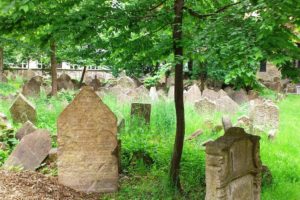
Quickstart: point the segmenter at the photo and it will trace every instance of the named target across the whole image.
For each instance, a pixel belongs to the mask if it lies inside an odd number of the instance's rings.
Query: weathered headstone
[[[60,90],[64,89],[65,90],[72,90],[74,89],[74,85],[72,81],[70,76],[65,73],[63,73],[57,80],[57,89]]]
[[[215,112],[216,112],[217,108],[217,106],[215,102],[210,100],[206,97],[205,97],[195,102],[195,108],[197,112],[201,115],[206,114],[211,114]]]
[[[60,183],[79,191],[88,192],[113,192],[118,190],[118,155],[117,126],[117,121],[116,117],[108,107],[104,104],[91,87],[83,87],[79,94],[75,98],[65,109],[61,114],[58,119],[58,179]]]
[[[233,114],[237,112],[239,108],[239,105],[228,96],[224,96],[216,100],[217,108],[218,111],[221,112],[229,114]]]
[[[185,102],[187,102],[193,104],[198,100],[201,98],[201,92],[199,88],[196,84],[195,84],[191,86],[188,90],[185,95]]]
[[[253,124],[253,130],[265,131],[274,130],[278,130],[279,124],[279,110],[277,106],[271,101],[267,100],[269,101],[263,101],[265,102],[259,101],[251,102],[250,105],[250,112],[249,116]]]
[[[20,129],[16,132],[16,136],[15,137],[19,140],[21,140],[24,136],[29,134],[37,130],[37,128],[29,121],[28,121],[24,123]]]
[[[27,97],[30,96],[37,96],[41,93],[40,92],[41,83],[36,80],[36,79],[33,78],[31,79],[25,84],[24,85],[22,89],[22,94]]]
[[[21,94],[19,94],[15,100],[10,108],[10,112],[12,117],[15,122],[24,123],[29,120],[30,121],[33,123],[37,122],[36,121],[36,111],[34,106]]]
[[[225,115],[223,116],[222,117],[222,123],[224,131],[225,132],[230,128],[232,128],[232,122],[230,117]]]
[[[202,98],[206,97],[207,98],[212,101],[217,101],[215,100],[219,99],[219,93],[214,91],[214,90],[209,89],[205,89],[202,94]]]
[[[236,91],[234,91],[232,95],[231,96],[231,97],[234,101],[240,105],[245,103],[249,101],[248,96],[246,91],[242,89]]]
[[[260,138],[257,136],[246,134],[242,128],[235,128],[237,127],[228,129],[224,136],[220,137],[216,141],[207,143],[206,146],[206,200],[260,200],[261,182],[261,166],[259,140]]]
[[[91,86],[95,91],[99,90],[101,86],[101,82],[100,81],[97,77],[96,74],[94,78],[89,84],[89,86]]]
[[[50,133],[46,130],[36,130],[28,135],[24,136],[20,143],[18,144],[7,160],[4,165],[5,168],[16,167],[20,167],[24,169],[25,170],[34,170],[38,168],[42,162],[47,156],[51,148],[51,142]]]
[[[154,101],[158,101],[159,99],[158,93],[157,92],[156,87],[151,87],[150,90],[149,95],[151,100]]]
[[[150,124],[151,112],[151,104],[136,103],[132,103],[131,106],[131,117],[143,119],[146,124]]]
[[[124,88],[136,88],[136,84],[135,84],[134,80],[127,76],[124,76],[120,77],[117,81],[117,85],[118,85]]]

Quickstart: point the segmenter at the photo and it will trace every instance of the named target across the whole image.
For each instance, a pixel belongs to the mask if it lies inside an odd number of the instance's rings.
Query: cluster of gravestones
[[[60,183],[76,190],[89,193],[114,192],[118,190],[120,154],[120,143],[117,138],[118,124],[115,114],[104,104],[99,96],[95,93],[91,87],[83,87],[72,103],[68,105],[60,115],[57,121],[58,132],[57,136],[58,144],[57,154],[58,178]],[[259,137],[245,133],[244,129],[231,127],[228,124],[225,134],[217,140],[206,143],[206,199],[245,199],[254,200],[259,199],[260,195],[261,181],[261,171],[262,167],[259,155]],[[14,120],[18,122],[24,123],[21,129],[17,132],[16,137],[21,140],[4,165],[7,168],[14,166],[20,166],[25,169],[34,170],[38,167],[49,154],[53,154],[53,148],[51,151],[51,140],[49,131],[37,129],[33,124],[36,120],[36,115],[34,107],[27,101],[23,95],[19,95],[10,110]],[[131,114],[142,118],[150,124],[151,104],[137,104],[132,104]]]

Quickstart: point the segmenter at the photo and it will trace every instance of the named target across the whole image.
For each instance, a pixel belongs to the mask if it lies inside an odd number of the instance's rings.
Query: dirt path
[[[98,195],[93,194],[89,195],[82,193],[74,191],[74,190],[59,184],[56,178],[48,177],[44,175],[39,173],[26,171],[20,172],[14,172],[2,170],[0,172],[0,200],[93,200],[100,199]]]

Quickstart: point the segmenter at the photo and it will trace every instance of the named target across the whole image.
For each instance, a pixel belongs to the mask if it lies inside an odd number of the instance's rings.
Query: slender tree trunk
[[[1,81],[4,73],[4,60],[3,51],[4,53],[3,47],[0,47],[0,79]]]
[[[51,40],[50,44],[51,54],[50,52],[51,60],[51,72],[52,84],[52,88],[51,95],[55,96],[57,93],[57,69],[56,52],[56,44],[54,40]]]
[[[184,0],[175,0],[174,5],[175,18],[173,24],[173,48],[175,60],[175,92],[174,97],[175,95],[176,120],[177,118],[176,127],[176,135],[170,171],[170,176],[172,185],[177,187],[181,192],[181,187],[179,175],[180,167],[180,163],[182,154],[183,146],[185,131],[184,106],[183,89],[183,61],[182,56],[183,58],[182,34],[183,12]]]
[[[85,76],[86,70],[87,67],[85,65],[82,72],[82,75],[79,83],[79,87],[82,87],[83,81]]]

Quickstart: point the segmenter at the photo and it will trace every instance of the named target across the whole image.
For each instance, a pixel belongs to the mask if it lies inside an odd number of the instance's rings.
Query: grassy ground
[[[199,116],[191,106],[186,106],[186,138],[195,131],[199,129],[203,130],[204,134],[194,140],[185,142],[183,156],[181,166],[181,177],[185,193],[181,196],[169,186],[168,177],[169,165],[173,147],[175,128],[175,112],[173,103],[169,102],[159,102],[152,105],[151,125],[149,127],[141,126],[135,122],[130,120],[130,104],[118,104],[113,97],[105,97],[104,102],[119,116],[123,116],[126,121],[126,128],[118,135],[122,142],[122,173],[120,181],[121,186],[119,193],[101,196],[105,199],[200,199],[204,199],[205,193],[205,156],[204,149],[201,144],[209,139],[214,139],[223,134],[220,132],[212,132],[212,126],[207,121],[204,116]],[[275,141],[269,142],[266,137],[262,137],[261,144],[261,156],[263,163],[269,167],[273,176],[273,183],[269,185],[264,184],[262,191],[262,200],[296,200],[300,199],[300,132],[298,127],[300,124],[300,96],[290,96],[279,103],[280,111],[280,130]],[[49,129],[53,135],[56,135],[56,120],[59,114],[63,109],[73,98],[75,94],[74,92],[61,93],[55,98],[47,98],[44,92],[39,98],[30,99],[35,105],[37,109],[38,119],[37,127]],[[7,95],[12,93],[16,93],[20,86],[22,81],[18,80],[7,84],[0,84],[0,94]],[[0,112],[4,112],[10,118],[9,111],[9,107],[12,101],[0,101]],[[215,116],[210,116],[214,125],[220,124],[220,115],[216,114]],[[4,152],[0,152],[0,159],[5,157]],[[140,157],[146,158],[144,163]],[[52,146],[56,146],[55,139]],[[14,124],[15,128],[20,125]]]

